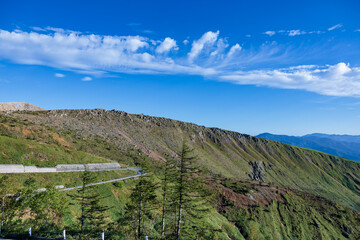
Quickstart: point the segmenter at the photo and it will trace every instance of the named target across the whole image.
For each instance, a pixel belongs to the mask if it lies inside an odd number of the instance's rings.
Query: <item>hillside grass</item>
[[[262,161],[265,165],[265,181],[273,184],[301,190],[333,200],[358,211],[360,210],[360,163],[336,157],[326,154],[219,129],[204,127],[168,119],[99,110],[66,110],[36,113],[17,113],[12,116],[0,116],[0,142],[3,137],[3,144],[0,149],[0,160],[8,163],[14,160],[22,164],[29,160],[28,154],[35,153],[32,149],[38,149],[37,153],[43,153],[50,161],[45,161],[36,155],[31,161],[40,166],[48,166],[59,160],[74,163],[96,159],[140,166],[157,174],[162,161],[153,157],[175,158],[183,141],[188,142],[198,155],[197,164],[207,175],[249,180],[251,171],[250,161]],[[301,195],[291,194],[284,196],[287,202],[273,202],[268,206],[259,205],[248,209],[236,209],[233,205],[231,211],[227,212],[216,211],[217,205],[213,203],[211,212],[206,220],[221,230],[219,239],[256,239],[343,239],[347,233],[344,225],[360,229],[360,223],[355,212],[340,205],[331,206],[323,199]],[[106,184],[95,187],[101,194],[108,197],[102,201],[113,208],[108,212],[109,219],[114,220],[123,211],[132,187],[136,181],[130,180],[118,185]],[[67,227],[73,224],[73,216],[78,211],[75,207],[67,217]],[[243,194],[247,196],[248,191],[257,191],[256,187],[244,190]],[[15,157],[6,157],[3,152],[13,153]],[[242,192],[243,188],[239,185],[237,191]],[[16,146],[5,150],[8,145]]]
[[[8,136],[0,136],[0,164],[13,164],[34,165],[40,167],[54,167],[58,164],[78,164],[95,163],[99,163],[114,162],[102,157],[95,156],[91,154],[85,152],[74,150],[68,149],[62,146],[51,145],[42,143],[38,143],[34,141],[24,139],[7,137]]]
[[[44,188],[48,186],[55,186],[62,185],[65,187],[70,187],[79,186],[82,184],[81,177],[83,173],[81,172],[56,172],[54,173],[12,173],[0,174],[0,178],[4,176],[8,176],[8,181],[12,183],[9,187],[9,190],[14,192],[21,189],[23,183],[29,178],[35,179],[37,188]],[[136,172],[129,170],[117,170],[113,171],[107,171],[91,172],[95,178],[94,182],[98,182],[103,181],[114,179],[121,178],[129,176],[136,175]]]

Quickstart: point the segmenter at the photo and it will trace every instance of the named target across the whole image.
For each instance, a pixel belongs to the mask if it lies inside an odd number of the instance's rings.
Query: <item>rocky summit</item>
[[[42,108],[29,103],[23,102],[10,102],[6,103],[0,103],[0,111],[43,111],[46,110]]]

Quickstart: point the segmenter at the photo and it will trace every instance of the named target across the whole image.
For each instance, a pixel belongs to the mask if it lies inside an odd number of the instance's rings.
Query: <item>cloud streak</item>
[[[276,34],[276,32],[274,31],[267,31],[263,33],[271,37],[272,36]]]
[[[60,78],[61,78],[65,77],[65,75],[60,73],[55,73],[54,76]]]
[[[328,31],[332,31],[336,29],[340,28],[344,25],[341,24],[337,24],[333,26],[329,28],[328,27]]]
[[[89,76],[84,77],[82,81],[91,81],[92,77],[106,73],[151,74],[170,74],[197,75],[220,81],[225,81],[237,84],[264,86],[286,89],[299,89],[326,95],[360,97],[360,69],[341,62],[333,65],[318,66],[314,65],[292,66],[285,68],[275,68],[259,69],[267,62],[278,62],[286,60],[289,54],[287,50],[282,50],[275,44],[266,45],[255,51],[242,48],[238,43],[230,45],[227,39],[219,37],[219,31],[214,32],[210,31],[205,33],[198,39],[192,41],[191,49],[186,45],[178,46],[176,40],[168,37],[161,41],[140,36],[113,36],[89,34],[85,34],[73,31],[47,27],[43,29],[38,28],[36,32],[10,31],[0,30],[0,59],[6,60],[21,64],[48,66],[53,68],[81,73]],[[294,30],[294,36],[303,33],[299,30]],[[248,67],[256,65],[256,69]],[[57,77],[62,77],[58,73]]]

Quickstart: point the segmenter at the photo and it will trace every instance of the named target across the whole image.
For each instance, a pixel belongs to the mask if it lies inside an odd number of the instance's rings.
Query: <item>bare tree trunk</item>
[[[141,201],[139,205],[138,218],[138,238],[140,238],[141,234],[141,224],[142,212]]]
[[[163,205],[162,214],[162,233],[161,235],[163,239],[165,235],[165,210],[166,212],[165,208],[165,204]],[[166,196],[165,194],[163,200],[166,201]]]
[[[0,234],[3,230],[4,221],[5,207],[5,201],[6,195],[4,195],[2,199],[1,210],[2,208],[1,223],[1,227]]]
[[[161,237],[164,238],[165,236],[165,216],[166,208],[165,206],[166,202],[166,198],[167,182],[167,169],[165,169],[164,181],[163,196],[163,201],[162,218],[162,232]]]
[[[85,205],[84,207],[85,203],[84,204],[85,200],[85,182],[83,185],[82,201],[82,206],[81,221],[81,232],[83,232],[84,221],[85,215]]]
[[[183,202],[183,185],[184,167],[184,150],[183,148],[182,155],[180,161],[180,180],[179,185],[180,183],[179,190],[179,202],[178,219],[177,226],[176,239],[180,239],[181,228],[181,224]]]

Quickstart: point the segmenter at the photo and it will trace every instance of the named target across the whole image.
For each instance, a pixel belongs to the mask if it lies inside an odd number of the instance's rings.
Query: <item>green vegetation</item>
[[[179,227],[181,239],[261,239],[360,239],[360,223],[359,214],[355,212],[360,210],[360,163],[313,151],[219,129],[209,128],[163,118],[158,118],[115,111],[95,110],[61,110],[46,112],[16,112],[6,115],[0,114],[0,163],[15,163],[42,166],[52,166],[62,163],[117,162],[124,165],[138,166],[150,172],[152,176],[151,182],[159,185],[149,196],[155,197],[147,209],[141,212],[143,228],[138,231],[134,215],[139,209],[131,206],[140,190],[141,184],[149,185],[143,178],[110,184],[105,184],[94,187],[93,191],[103,197],[98,201],[99,205],[109,207],[104,213],[104,223],[108,224],[106,230],[111,239],[134,239],[145,234],[156,238],[175,239]],[[37,181],[31,185],[44,188],[43,184],[72,186],[81,184],[81,173],[65,173],[47,174],[39,173],[31,174]],[[82,214],[79,202],[68,199],[71,203],[66,212],[55,213],[56,222],[49,224],[60,230],[64,227],[68,229],[78,229],[76,218]],[[184,167],[185,173],[190,175],[182,189],[187,189],[188,202],[180,204],[179,196],[181,185],[178,178],[181,174],[181,151],[184,140],[193,151]],[[35,220],[25,222],[23,218],[12,217],[9,212],[10,223],[17,227],[22,220],[21,228],[11,228],[19,232],[25,231]],[[9,174],[10,182],[15,182],[13,188],[25,190],[21,183],[27,179],[29,175],[23,174]],[[97,180],[116,178],[133,173],[109,171],[105,173],[95,173]],[[253,164],[256,160],[264,177],[264,183],[252,181]],[[180,206],[189,205],[187,212],[184,207],[183,223],[179,214]],[[34,207],[34,211],[38,211],[46,220],[46,213]],[[191,185],[199,180],[199,184]],[[202,206],[193,212],[197,206]],[[199,201],[194,200],[199,196]]]
[[[100,157],[95,156],[88,153],[83,152],[75,150],[71,150],[60,146],[44,144],[40,144],[33,141],[26,140],[17,138],[16,139],[4,136],[0,136],[0,164],[14,164],[35,165],[39,167],[54,167],[58,164],[72,164],[76,163],[78,164],[93,163],[112,162],[107,159]]]
[[[233,202],[228,202],[228,206],[223,206],[224,215],[232,222],[234,222],[246,239],[327,239],[357,239],[360,233],[358,227],[360,223],[360,216],[347,208],[326,200],[304,193],[299,192],[297,193],[283,193],[281,199],[272,201],[269,205],[255,205],[248,208],[243,208],[235,207]]]
[[[104,213],[110,208],[101,204],[100,201],[103,198],[100,193],[95,192],[93,186],[85,187],[89,184],[95,182],[96,179],[91,172],[86,171],[82,173],[81,180],[82,184],[80,189],[75,189],[72,193],[68,194],[75,203],[77,203],[81,210],[81,214],[76,218],[77,222],[80,227],[81,234],[85,240],[84,234],[94,232],[99,231],[106,228],[106,222]]]
[[[22,173],[4,174],[0,174],[0,177],[6,176],[11,184],[8,188],[11,192],[15,192],[19,190],[22,186],[23,182],[30,177],[34,178],[36,181],[36,186],[38,189],[43,188],[47,185],[53,185],[55,186],[62,185],[65,187],[70,187],[79,186],[82,184],[81,177],[83,172],[59,172],[57,173]],[[92,172],[95,179],[94,182],[99,182],[133,175],[137,174],[133,171],[127,170],[118,170],[114,171],[106,171]]]

